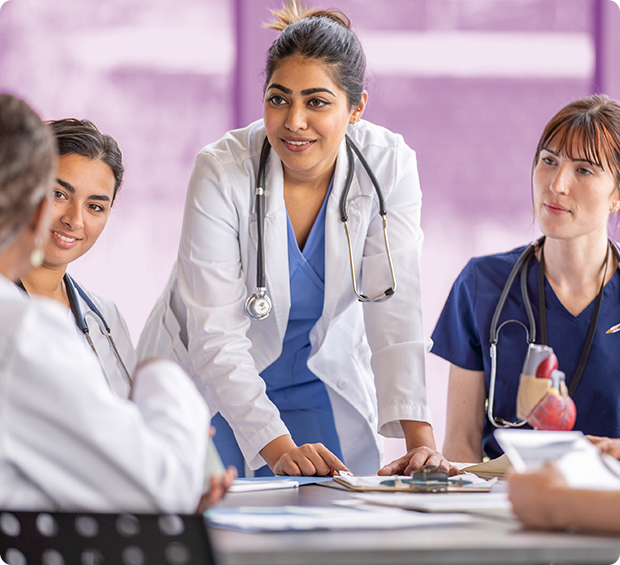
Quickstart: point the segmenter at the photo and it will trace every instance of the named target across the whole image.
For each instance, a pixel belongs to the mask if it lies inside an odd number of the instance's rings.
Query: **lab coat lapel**
[[[317,326],[318,346],[322,343],[327,329],[337,310],[339,301],[349,290],[345,290],[345,286],[349,287],[352,294],[349,254],[348,245],[344,226],[340,216],[340,200],[344,187],[348,169],[348,161],[345,141],[339,148],[333,186],[326,212],[325,241],[325,295],[322,316]],[[354,249],[359,235],[361,226],[359,213],[347,206],[349,231]],[[360,194],[360,186],[356,175],[354,175],[347,199],[347,203]],[[355,268],[359,268],[358,261]]]
[[[290,291],[288,269],[287,215],[283,195],[283,175],[281,161],[275,152],[271,150],[267,163],[265,187],[265,225],[264,229],[265,265],[267,284],[267,292],[272,302],[272,312],[268,318],[252,323],[261,324],[261,329],[272,334],[277,329],[280,344],[283,340],[288,322],[290,306]],[[254,198],[252,209],[252,218],[250,228],[251,247],[250,251],[251,257],[255,258],[257,251],[257,222]],[[254,289],[255,283],[256,271],[254,270],[252,285]]]

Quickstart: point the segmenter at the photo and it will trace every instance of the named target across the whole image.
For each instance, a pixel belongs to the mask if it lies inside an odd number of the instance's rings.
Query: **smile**
[[[304,151],[308,148],[313,144],[315,140],[289,140],[281,138],[284,146],[291,151],[295,152]]]
[[[65,236],[55,231],[52,231],[53,234],[58,238],[63,241],[68,243],[72,243],[76,241],[78,239]]]

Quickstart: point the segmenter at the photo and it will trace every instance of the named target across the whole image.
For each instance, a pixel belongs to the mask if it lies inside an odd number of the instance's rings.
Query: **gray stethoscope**
[[[82,298],[94,315],[103,335],[105,335],[125,378],[131,387],[133,382],[128,370],[125,365],[113,339],[110,327],[102,314],[85,292],[67,273],[65,273],[64,280],[67,291],[70,307],[78,327],[84,335],[88,343],[98,359],[101,359],[97,351],[90,335],[90,330],[83,312],[80,306],[79,297]],[[113,388],[104,370],[103,371],[108,385],[113,391]]]
[[[509,421],[494,415],[494,401],[497,370],[497,347],[500,330],[509,323],[517,323],[525,329],[528,346],[534,344],[536,340],[536,323],[527,289],[527,277],[529,262],[540,245],[541,255],[538,282],[538,288],[540,311],[541,337],[541,343],[547,346],[547,332],[544,284],[544,245],[545,237],[543,236],[523,251],[511,271],[500,296],[490,324],[490,354],[491,366],[489,384],[489,392],[487,402],[487,417],[493,426],[500,428],[520,427],[526,424],[526,420]],[[569,389],[569,395],[572,397],[585,367],[594,336],[600,310],[607,269],[608,259],[605,265],[605,270],[583,350]],[[521,293],[527,316],[529,328],[522,322],[514,319],[505,320],[498,326],[498,321],[514,281],[520,269],[520,282]],[[610,241],[609,246],[620,263],[620,252]]]
[[[396,289],[396,282],[387,233],[387,211],[382,193],[378,182],[368,163],[357,146],[349,137],[345,135],[348,161],[348,171],[340,201],[340,214],[345,230],[347,238],[353,289],[359,301],[369,302],[386,300],[392,296]],[[353,152],[358,157],[374,187],[379,201],[379,213],[383,221],[383,231],[392,284],[387,290],[371,298],[358,291],[356,279],[352,245],[347,222],[346,200],[350,189],[354,173],[354,159]],[[256,180],[257,247],[257,281],[255,293],[247,297],[245,304],[245,311],[249,317],[259,320],[264,320],[272,310],[272,303],[266,292],[266,283],[264,249],[265,189],[266,163],[271,147],[266,137],[260,155],[258,174]]]

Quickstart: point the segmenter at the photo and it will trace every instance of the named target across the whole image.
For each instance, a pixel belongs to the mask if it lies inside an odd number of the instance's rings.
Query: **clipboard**
[[[414,478],[403,476],[382,477],[378,476],[333,476],[334,481],[350,490],[358,492],[366,492],[431,493],[476,492],[480,493],[489,492],[494,481],[486,481],[482,483],[472,484],[466,478],[457,476],[449,478],[447,474],[443,485],[437,485],[434,477],[426,478],[426,484],[422,484]]]

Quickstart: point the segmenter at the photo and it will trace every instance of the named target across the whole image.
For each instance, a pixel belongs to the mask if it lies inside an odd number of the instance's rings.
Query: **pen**
[[[606,334],[611,334],[620,331],[620,324],[617,324],[610,328],[606,331]]]

